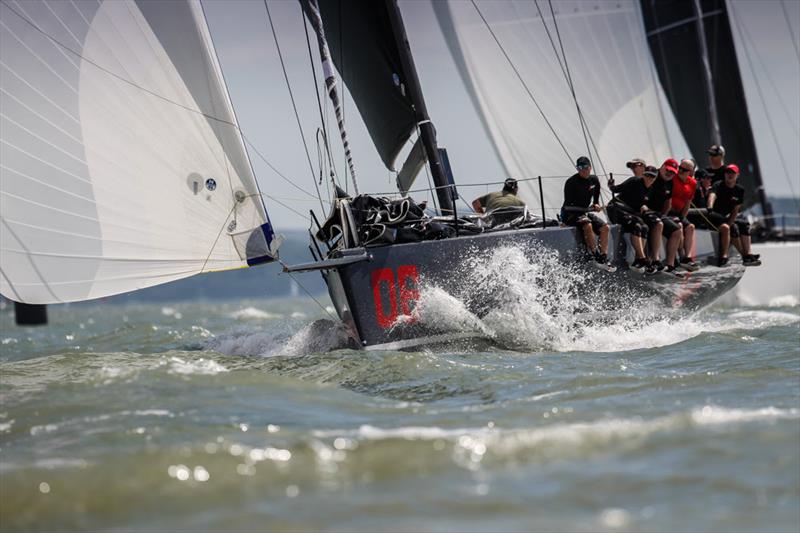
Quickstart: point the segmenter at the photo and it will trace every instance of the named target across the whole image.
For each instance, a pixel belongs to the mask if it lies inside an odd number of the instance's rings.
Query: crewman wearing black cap
[[[649,188],[654,181],[655,173],[651,171],[651,178],[646,180],[645,175],[646,165],[644,159],[634,158],[625,165],[635,174],[617,186],[611,176],[608,180],[608,185],[612,192],[616,193],[616,197],[608,204],[607,212],[611,221],[620,225],[623,232],[628,234],[635,257],[629,269],[643,273],[649,264],[645,251],[649,229],[641,217],[639,211]]]
[[[562,222],[567,225],[578,227],[581,231],[589,253],[593,255],[595,265],[602,269],[613,272],[617,269],[609,264],[607,253],[609,236],[609,225],[591,211],[597,212],[601,210],[600,201],[600,182],[596,175],[591,174],[592,167],[589,158],[581,155],[576,162],[576,168],[578,172],[567,179],[564,189],[564,201],[561,212]],[[599,247],[596,242],[595,234],[599,235]]]
[[[472,206],[476,213],[485,213],[501,207],[523,207],[527,204],[517,196],[518,188],[518,183],[516,179],[512,178],[506,178],[502,191],[489,193],[476,199],[472,202]]]
[[[712,185],[720,181],[723,181],[725,176],[725,170],[726,166],[724,161],[725,153],[725,149],[722,145],[714,144],[707,151],[709,161],[709,165],[705,170],[711,175]]]
[[[697,185],[687,218],[697,229],[709,229],[706,213],[706,209],[708,204],[708,196],[710,195],[712,187],[712,175],[708,173],[705,169],[698,169],[695,173],[695,177],[697,181]]]

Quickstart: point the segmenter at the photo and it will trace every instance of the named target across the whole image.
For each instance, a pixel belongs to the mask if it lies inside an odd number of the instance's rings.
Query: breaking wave
[[[216,337],[207,342],[205,348],[229,355],[258,356],[289,356],[304,355],[312,353],[324,353],[339,349],[355,347],[350,340],[346,328],[342,323],[326,319],[320,319],[308,324],[298,331],[292,334],[287,330],[282,332],[268,331],[270,332],[254,331],[249,328],[237,328]]]

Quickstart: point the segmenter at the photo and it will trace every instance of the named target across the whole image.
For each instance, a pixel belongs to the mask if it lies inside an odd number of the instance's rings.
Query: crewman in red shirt
[[[683,230],[682,242],[679,246],[680,256],[680,266],[691,272],[698,270],[699,266],[693,259],[693,253],[695,237],[695,225],[688,220],[687,215],[697,187],[697,182],[693,176],[695,169],[695,162],[690,159],[682,159],[679,165],[677,176],[673,181],[673,192],[669,216],[679,220]]]

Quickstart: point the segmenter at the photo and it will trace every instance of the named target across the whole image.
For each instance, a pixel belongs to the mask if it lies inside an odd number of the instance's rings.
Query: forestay
[[[204,272],[245,266],[274,259],[277,246],[237,123],[200,3],[196,1],[21,2],[4,0],[0,6],[2,171],[0,183],[0,291],[9,298],[28,303],[51,303],[92,299],[164,283]]]
[[[470,2],[434,2],[434,8],[457,65],[508,175],[519,179],[544,176],[544,200],[548,216],[555,215],[562,202],[564,180],[549,177],[571,175],[577,156],[591,154],[596,173],[625,173],[625,161],[638,156],[655,163],[668,156],[688,154],[685,142],[678,129],[654,72],[637,1],[625,0],[612,2],[562,1],[553,4],[558,34],[546,0],[538,0],[540,15],[536,2],[488,1]],[[530,206],[539,204],[538,183],[526,180],[520,190]],[[565,58],[589,134],[585,139],[574,100],[567,80]]]

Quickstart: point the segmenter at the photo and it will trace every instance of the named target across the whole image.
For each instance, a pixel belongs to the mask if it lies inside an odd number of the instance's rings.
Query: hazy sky
[[[295,119],[263,1],[259,0],[202,0],[206,14],[242,130],[258,151],[297,186],[282,181],[253,150],[249,150],[263,192],[276,200],[265,199],[275,228],[308,227],[307,219],[278,204],[277,199],[305,215],[313,207],[320,213],[312,174]],[[778,145],[790,171],[800,170],[800,63],[788,29],[800,36],[800,1],[788,0],[783,5],[790,15],[787,22],[780,0],[732,0],[732,13],[746,29],[739,35],[733,23],[740,57],[745,45],[750,52],[767,105],[766,111],[759,100],[754,76],[743,57],[740,62],[765,185],[770,195],[790,195],[790,180],[796,193],[800,193],[800,173],[785,177],[777,150]],[[401,0],[400,4],[431,116],[437,129],[439,144],[447,148],[457,182],[463,184],[502,180],[503,172],[451,59],[428,0]],[[315,174],[318,170],[318,153],[315,138],[320,122],[300,9],[297,1],[270,1],[270,8],[311,155]],[[382,164],[348,94],[345,98],[346,119],[361,192],[394,191],[394,176]],[[344,171],[339,139],[333,123],[331,143],[336,152],[336,164],[339,175]],[[460,193],[469,201],[485,188],[463,188]],[[774,141],[767,118],[771,118],[779,144]],[[417,188],[428,182],[424,171],[418,178]],[[565,165],[565,175],[573,171]],[[311,45],[316,56],[315,40]]]

